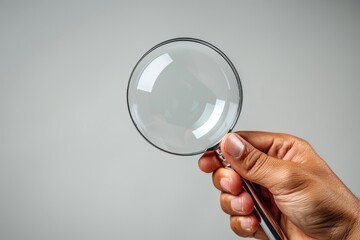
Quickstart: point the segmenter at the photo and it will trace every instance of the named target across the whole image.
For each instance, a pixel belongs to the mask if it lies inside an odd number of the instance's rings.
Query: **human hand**
[[[228,134],[221,143],[221,150],[226,159],[231,165],[233,169],[224,169],[213,151],[205,153],[199,160],[199,166],[201,170],[208,173],[213,172],[213,183],[221,192],[220,201],[223,211],[231,216],[230,225],[234,232],[240,236],[267,239],[266,235],[259,225],[259,221],[254,212],[254,203],[249,194],[242,190],[241,177],[260,185],[259,194],[281,227],[288,239],[360,239],[360,202],[341,181],[306,141],[290,135],[260,132],[239,132]]]

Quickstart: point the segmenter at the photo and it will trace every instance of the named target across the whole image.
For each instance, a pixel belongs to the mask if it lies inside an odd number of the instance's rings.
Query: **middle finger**
[[[240,175],[233,170],[224,168],[218,168],[213,174],[213,183],[216,188],[223,192],[231,193],[233,195],[239,195],[242,189],[242,181]]]
[[[247,192],[243,191],[237,196],[236,196],[226,193],[221,193],[220,200],[221,207],[224,212],[230,215],[235,216],[246,216],[251,214],[254,210],[254,203],[251,197]]]

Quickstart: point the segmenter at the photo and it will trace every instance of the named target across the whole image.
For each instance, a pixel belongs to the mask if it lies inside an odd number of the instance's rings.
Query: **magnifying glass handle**
[[[254,205],[255,210],[260,218],[260,225],[263,229],[267,236],[270,240],[286,240],[286,238],[283,232],[278,224],[273,217],[270,212],[265,206],[258,195],[253,183],[245,179],[242,179],[243,187],[244,190],[249,193],[252,199],[253,199]],[[215,150],[217,154],[219,159],[226,169],[227,168],[231,168],[231,165],[227,162],[220,149],[219,148]]]

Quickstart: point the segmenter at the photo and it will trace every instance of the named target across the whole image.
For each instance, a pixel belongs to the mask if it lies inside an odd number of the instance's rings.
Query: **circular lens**
[[[201,40],[189,38],[177,38],[161,43],[150,50],[139,60],[131,75],[128,87],[128,106],[131,117],[138,130],[150,143],[164,151],[180,155],[191,155],[201,153],[217,145],[221,140],[235,125],[240,112],[242,101],[242,91],[239,77],[234,67],[226,56],[218,49],[212,45]]]

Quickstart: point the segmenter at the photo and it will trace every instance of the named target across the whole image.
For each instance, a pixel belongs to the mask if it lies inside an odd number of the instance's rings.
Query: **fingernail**
[[[225,145],[225,151],[233,157],[236,158],[240,157],[244,149],[244,145],[237,135],[233,133],[231,133],[226,140]]]
[[[229,179],[225,178],[222,178],[220,181],[221,188],[225,191],[231,193],[230,188],[230,183]]]
[[[235,211],[239,213],[244,213],[244,210],[242,198],[232,198],[230,204],[231,204],[231,208]]]
[[[246,217],[240,217],[239,220],[240,224],[243,229],[247,231],[251,231],[252,226],[250,218]]]

